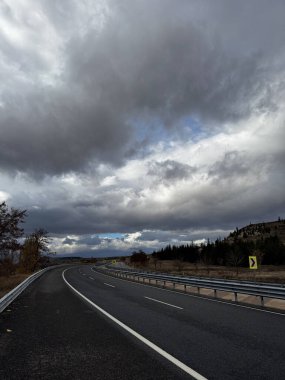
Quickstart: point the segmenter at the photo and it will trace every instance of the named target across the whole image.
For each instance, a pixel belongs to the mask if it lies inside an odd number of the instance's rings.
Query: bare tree
[[[227,264],[236,268],[236,273],[237,277],[239,273],[239,267],[243,264],[244,260],[244,256],[239,248],[240,247],[234,246],[229,252],[226,260]]]
[[[48,232],[41,228],[35,230],[32,234],[26,237],[21,253],[21,257],[20,262],[21,266],[27,271],[34,271],[39,265],[44,254],[50,253],[48,245],[49,241]]]
[[[9,209],[5,202],[0,203],[0,272],[5,272],[5,274],[10,274],[11,270],[13,270],[14,262],[14,255],[21,247],[19,240],[23,235],[24,231],[20,226],[21,223],[23,223],[26,216],[26,210],[21,210],[13,208]]]

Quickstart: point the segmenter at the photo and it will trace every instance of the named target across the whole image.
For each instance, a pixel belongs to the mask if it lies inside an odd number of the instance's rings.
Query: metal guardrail
[[[199,294],[201,288],[210,289],[214,290],[214,296],[217,297],[217,291],[221,291],[234,293],[235,301],[238,302],[238,294],[245,294],[260,297],[261,305],[264,306],[264,298],[280,299],[285,300],[285,288],[283,285],[266,283],[257,283],[244,281],[226,280],[203,278],[175,276],[171,275],[152,273],[154,272],[146,272],[129,270],[122,270],[109,267],[104,269],[100,268],[96,268],[96,270],[111,273],[115,276],[123,277],[127,279],[131,277],[133,280],[142,278],[144,283],[147,278],[151,283],[151,280],[155,280],[157,286],[159,281],[165,288],[167,282],[173,283],[173,287],[175,290],[175,285],[184,285],[184,290],[186,293],[187,287],[196,287]]]
[[[52,266],[45,268],[33,274],[27,278],[17,286],[8,293],[1,298],[0,301],[0,313],[5,309],[7,308],[9,304],[17,298],[33,281],[39,277],[44,273],[49,270],[59,266]]]
[[[257,285],[256,284],[268,286],[266,285],[281,287],[285,288],[285,283],[277,283],[269,282],[271,283],[266,282],[249,280],[240,280],[224,279],[222,280],[228,283],[239,283],[244,284],[244,283]],[[150,271],[136,270],[135,272],[133,268],[125,268],[120,270],[123,270],[121,271],[130,272],[143,273],[163,275],[165,276],[169,276],[169,273],[165,272]],[[220,281],[221,280],[212,277],[200,276],[181,276],[175,275],[175,277],[182,278],[188,278],[200,280],[208,280],[212,282],[218,280],[216,281]],[[110,265],[105,265],[106,268],[111,269],[120,269],[108,264]]]

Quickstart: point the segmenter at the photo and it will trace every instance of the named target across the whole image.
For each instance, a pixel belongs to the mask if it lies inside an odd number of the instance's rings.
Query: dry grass
[[[147,270],[183,275],[219,278],[258,281],[268,282],[285,283],[285,266],[264,266],[260,269],[256,270],[251,270],[248,268],[238,268],[238,273],[235,267],[209,266],[207,267],[201,264],[196,265],[186,262],[178,263],[177,261],[167,260],[161,260],[156,263],[156,270],[154,263],[151,262],[146,264],[143,268]]]
[[[1,298],[11,290],[14,288],[28,277],[31,274],[16,274],[8,277],[1,276],[0,279],[0,298]]]

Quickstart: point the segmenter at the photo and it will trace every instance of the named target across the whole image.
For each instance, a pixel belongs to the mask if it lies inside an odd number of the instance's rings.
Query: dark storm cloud
[[[190,192],[188,202],[177,199],[174,206],[164,205],[162,209],[159,205],[152,204],[150,200],[146,206],[139,204],[133,207],[120,204],[111,201],[111,195],[107,193],[108,207],[103,210],[96,208],[81,209],[80,212],[76,211],[71,203],[66,203],[59,208],[36,210],[31,210],[24,226],[27,234],[39,226],[44,228],[54,235],[71,234],[77,235],[111,233],[130,233],[147,229],[158,231],[181,231],[191,229],[192,239],[201,239],[202,233],[196,234],[195,230],[213,230],[222,229],[227,230],[234,229],[237,225],[242,226],[250,222],[261,221],[278,217],[284,206],[284,197],[273,189],[271,193],[276,195],[269,203],[264,201],[267,190],[264,186],[255,188],[249,192],[246,188],[239,192],[230,187],[217,185],[213,188],[208,187],[201,191],[198,198],[193,199]],[[94,237],[82,239],[82,244],[95,245],[102,241]],[[255,197],[250,196],[253,190],[255,193]]]
[[[226,152],[222,160],[217,162],[210,168],[209,172],[209,176],[215,177],[219,179],[235,177],[244,176],[250,172],[250,166],[252,163],[246,155],[241,152],[235,151],[230,152]]]
[[[72,239],[68,237],[67,237],[63,240],[62,244],[65,245],[71,245],[76,243],[76,239]]]
[[[48,102],[45,106],[49,114],[39,115],[40,111],[39,100],[29,98],[28,101],[34,104],[28,119],[21,119],[17,109],[9,108],[15,116],[5,114],[1,121],[1,126],[2,135],[0,143],[0,162],[3,169],[16,169],[24,172],[57,173],[67,172],[71,170],[78,170],[92,158],[98,161],[117,163],[121,160],[121,151],[127,139],[128,128],[120,123],[119,117],[115,119],[111,112],[106,109],[87,104],[80,106],[71,100],[71,104],[59,106]]]
[[[117,209],[115,201],[114,204],[110,204],[107,212],[90,207],[88,209],[84,208],[79,211],[75,209],[73,204],[69,203],[65,203],[60,207],[50,209],[46,208],[39,210],[29,210],[29,215],[24,227],[26,232],[30,233],[39,226],[56,235],[67,234],[77,234],[81,235],[88,234],[96,234],[109,232],[110,233],[134,231],[136,230],[136,226],[130,227],[127,220],[123,216],[113,215],[113,211]]]
[[[186,114],[192,113],[208,119],[218,121],[247,116],[251,101],[264,87],[269,75],[263,65],[263,52],[255,49],[247,54],[240,51],[229,51],[229,47],[221,42],[219,35],[214,35],[220,30],[213,30],[214,37],[192,17],[192,3],[182,1],[176,4],[172,1],[154,2],[151,7],[142,2],[124,2],[113,6],[113,13],[99,37],[92,30],[82,39],[71,40],[69,47],[71,60],[67,77],[68,82],[75,82],[81,86],[93,97],[100,97],[100,100],[118,110],[123,115],[136,113],[143,115],[147,112],[161,118],[167,124],[175,121]],[[211,21],[207,20],[211,29]]]
[[[284,3],[276,1],[276,7],[264,2],[253,2],[237,5],[233,2],[219,1],[214,8],[211,1],[202,5],[196,1],[158,1],[150,2],[132,1],[109,1],[102,28],[96,28],[87,16],[90,10],[84,2],[80,9],[78,2],[45,2],[40,5],[49,25],[54,29],[54,45],[59,39],[55,61],[51,64],[37,46],[45,51],[50,40],[37,41],[36,48],[30,48],[30,38],[26,39],[20,47],[4,34],[0,36],[2,59],[6,66],[2,76],[3,91],[1,97],[2,106],[0,114],[1,137],[0,144],[0,168],[11,171],[16,170],[32,173],[49,174],[79,171],[91,161],[97,165],[102,161],[120,166],[136,142],[135,130],[129,121],[135,116],[144,119],[145,116],[158,118],[164,126],[172,126],[184,116],[194,114],[210,124],[243,118],[255,110],[267,110],[275,105],[269,102],[271,77],[279,70],[278,64],[272,64],[278,57],[284,22],[280,15],[284,13]],[[44,74],[48,74],[51,65],[60,67],[51,84],[46,84],[41,79]],[[4,17],[17,26],[17,22],[12,9],[6,2]],[[37,32],[25,22],[23,26],[34,39]],[[78,14],[85,15],[86,25],[80,25]],[[265,19],[271,28],[266,28]]]
[[[157,177],[159,181],[166,183],[173,183],[173,181],[178,180],[186,179],[190,177],[193,172],[197,171],[197,169],[186,164],[180,163],[176,161],[172,160],[167,160],[160,162],[150,162],[148,174]]]
[[[63,240],[62,244],[65,245],[75,245],[79,246],[81,245],[88,246],[92,246],[99,245],[101,242],[101,238],[100,240],[97,236],[83,235],[78,239],[67,237]]]
[[[24,226],[26,234],[41,226],[51,233],[62,252],[78,252],[91,255],[96,252],[118,253],[126,250],[159,247],[172,242],[198,240],[209,237],[213,239],[245,224],[284,217],[284,117],[285,1],[252,0],[241,2],[225,0],[152,0],[109,0],[103,1],[81,0],[23,0],[16,5],[4,0],[0,4],[0,197],[15,207],[28,209],[29,215]]]
[[[82,236],[77,242],[77,244],[80,244],[89,246],[93,246],[98,245],[100,244],[102,239],[101,239],[96,236]]]

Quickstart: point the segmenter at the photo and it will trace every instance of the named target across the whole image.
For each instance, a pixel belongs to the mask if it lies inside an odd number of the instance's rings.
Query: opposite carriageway
[[[174,289],[176,285],[183,285],[185,293],[188,287],[196,287],[199,294],[201,289],[212,289],[214,293],[214,297],[217,298],[217,291],[229,292],[234,294],[236,303],[238,300],[238,294],[242,294],[260,297],[261,306],[264,306],[264,300],[265,298],[285,300],[285,286],[281,284],[273,284],[261,282],[243,281],[239,281],[219,279],[177,276],[144,271],[135,271],[131,269],[118,269],[110,265],[106,266],[97,266],[96,270],[103,272],[107,274],[135,281],[143,280],[144,283],[147,279],[148,282],[155,281],[155,284],[165,287],[167,283],[171,283]]]

